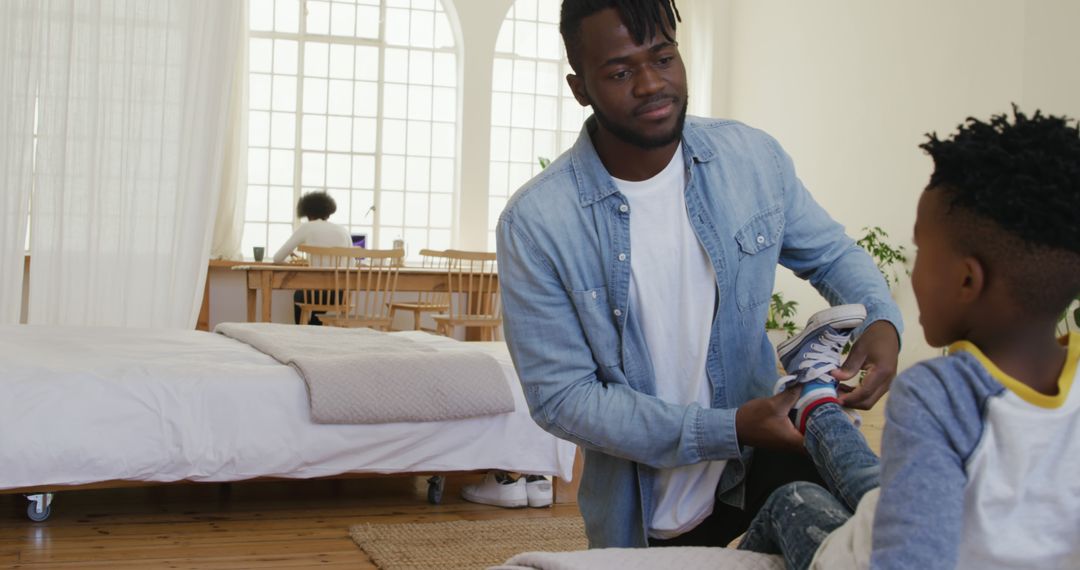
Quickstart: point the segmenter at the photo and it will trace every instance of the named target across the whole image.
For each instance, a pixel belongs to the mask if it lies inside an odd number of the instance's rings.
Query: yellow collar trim
[[[1040,393],[1004,372],[995,364],[975,345],[969,341],[964,340],[953,343],[949,348],[949,355],[960,351],[968,352],[978,360],[992,376],[1008,389],[1030,404],[1043,408],[1052,409],[1061,407],[1065,402],[1077,373],[1078,363],[1080,359],[1080,333],[1071,333],[1066,337],[1061,338],[1060,342],[1068,347],[1065,365],[1058,379],[1058,393],[1052,396]]]

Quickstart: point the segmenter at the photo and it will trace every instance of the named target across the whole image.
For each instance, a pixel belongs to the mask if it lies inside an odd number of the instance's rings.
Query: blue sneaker
[[[813,409],[828,402],[839,403],[836,388],[838,381],[829,373],[840,367],[841,352],[853,332],[866,318],[866,308],[860,304],[849,304],[829,308],[812,315],[803,331],[779,345],[777,351],[782,365],[789,375],[781,377],[774,386],[774,393],[779,393],[796,384],[803,384],[799,399],[793,409],[793,421],[801,433],[805,433],[806,421]]]

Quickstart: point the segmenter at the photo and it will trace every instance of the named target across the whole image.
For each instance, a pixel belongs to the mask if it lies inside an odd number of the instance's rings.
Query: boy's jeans
[[[880,460],[870,449],[862,435],[838,405],[829,403],[821,406],[809,417],[805,438],[805,445],[829,490],[812,483],[796,482],[788,484],[774,491],[752,522],[739,548],[745,550],[783,555],[789,568],[800,570],[808,568],[817,549],[826,536],[851,517],[859,501],[866,492],[880,486]]]

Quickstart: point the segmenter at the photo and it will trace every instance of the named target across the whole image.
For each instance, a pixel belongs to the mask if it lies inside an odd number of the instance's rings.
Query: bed
[[[0,493],[28,493],[28,515],[34,520],[47,518],[53,491],[141,483],[240,481],[261,478],[319,478],[361,473],[394,474],[431,474],[496,469],[550,475],[570,480],[575,447],[542,431],[531,419],[506,348],[502,343],[465,343],[420,332],[392,333],[440,351],[484,351],[497,361],[513,394],[514,413],[434,422],[404,422],[367,425],[322,425],[311,422],[306,386],[295,370],[240,342],[214,333],[196,331],[0,325]],[[442,491],[438,478],[432,482],[428,497],[436,503]]]

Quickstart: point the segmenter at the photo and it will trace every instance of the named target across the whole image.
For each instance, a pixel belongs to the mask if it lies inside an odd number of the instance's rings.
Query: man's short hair
[[[669,34],[668,27],[674,33],[677,21],[682,21],[674,0],[564,0],[561,7],[560,32],[563,38],[568,60],[575,73],[580,74],[581,20],[607,8],[615,8],[636,43],[640,44],[660,33],[673,44],[676,40]]]
[[[325,220],[335,213],[337,209],[336,202],[327,192],[313,192],[303,195],[299,200],[297,204],[297,215],[300,219],[305,217],[311,220]]]
[[[1036,315],[1059,314],[1080,292],[1080,177],[1080,129],[1072,119],[1042,114],[1039,110],[1029,118],[1014,105],[1012,122],[1006,114],[992,116],[988,123],[969,117],[950,138],[942,140],[934,132],[921,147],[933,158],[935,168],[926,191],[942,192],[950,213],[948,222],[957,246],[967,255],[973,255],[987,267],[989,277],[996,275],[1006,280],[1015,301],[1025,310]]]

